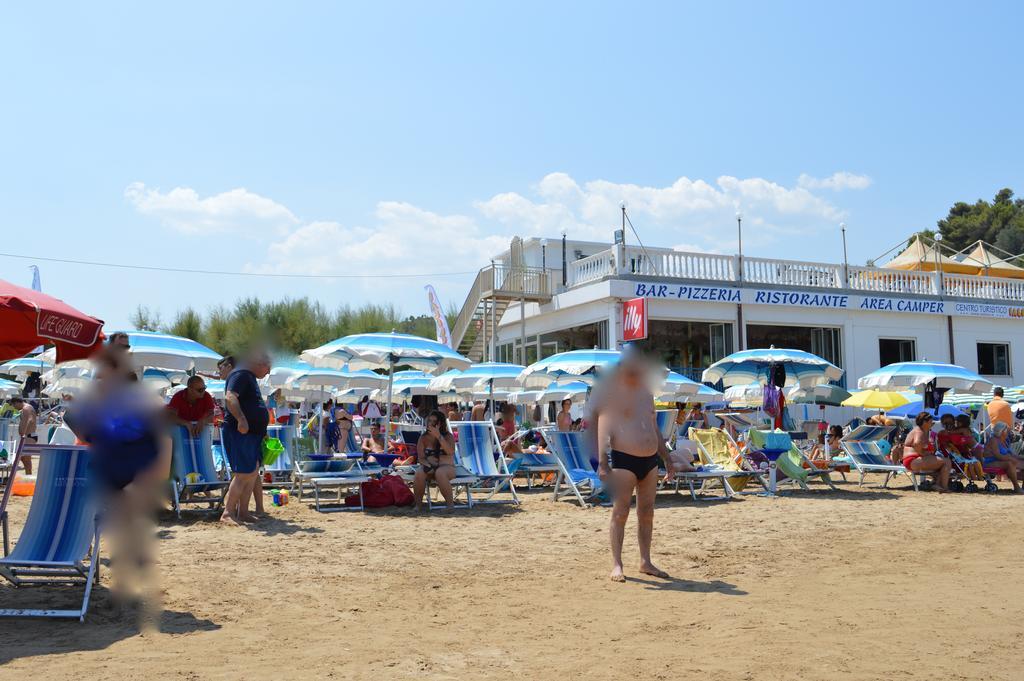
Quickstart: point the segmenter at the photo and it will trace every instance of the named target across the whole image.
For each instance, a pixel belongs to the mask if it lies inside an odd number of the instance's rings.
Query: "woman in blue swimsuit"
[[[1022,489],[1019,480],[1021,471],[1024,467],[1024,461],[1020,457],[1014,456],[1008,444],[1010,429],[1005,423],[995,422],[989,429],[989,436],[985,444],[983,464],[986,469],[1000,469],[1010,480],[1013,485],[1014,491],[1020,493]]]

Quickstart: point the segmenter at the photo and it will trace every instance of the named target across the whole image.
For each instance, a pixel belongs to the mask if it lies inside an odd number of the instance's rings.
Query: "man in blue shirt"
[[[233,524],[256,521],[256,517],[248,512],[249,501],[257,481],[259,467],[262,457],[262,443],[267,431],[269,415],[257,381],[269,373],[271,366],[270,356],[265,351],[253,351],[247,356],[246,361],[229,374],[225,388],[225,401],[227,409],[222,431],[225,450],[232,472],[232,477],[225,502],[225,507],[221,520]]]

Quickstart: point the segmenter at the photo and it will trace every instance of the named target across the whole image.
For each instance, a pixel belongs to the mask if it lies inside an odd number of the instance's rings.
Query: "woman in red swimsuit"
[[[927,474],[935,476],[937,482],[936,489],[941,492],[947,492],[951,467],[950,460],[936,455],[936,449],[931,436],[931,430],[934,424],[934,418],[927,412],[920,412],[915,420],[916,427],[907,435],[904,444],[902,463],[907,469],[916,474]]]

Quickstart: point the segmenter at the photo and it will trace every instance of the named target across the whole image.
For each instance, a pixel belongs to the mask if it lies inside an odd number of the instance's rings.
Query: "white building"
[[[674,369],[699,380],[700,370],[737,349],[774,346],[810,350],[844,369],[850,382],[888,363],[910,360],[952,362],[977,371],[999,385],[1024,384],[1024,280],[956,273],[871,267],[684,252],[669,249],[572,241],[561,239],[517,241],[479,273],[452,332],[459,349],[477,361],[488,359],[526,363],[569,349],[622,345],[622,302],[639,296],[648,300],[649,334],[643,345]]]

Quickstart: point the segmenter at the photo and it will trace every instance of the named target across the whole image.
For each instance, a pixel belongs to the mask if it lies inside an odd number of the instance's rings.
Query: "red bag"
[[[394,505],[401,506],[408,506],[413,504],[414,499],[412,493],[401,478],[396,475],[389,475],[379,479],[372,479],[361,484],[364,508],[381,508]],[[345,500],[346,506],[359,506],[359,494],[347,496]]]
[[[413,494],[401,477],[397,475],[388,475],[381,479],[381,485],[391,493],[394,505],[399,506],[411,506],[414,502],[414,498]]]

